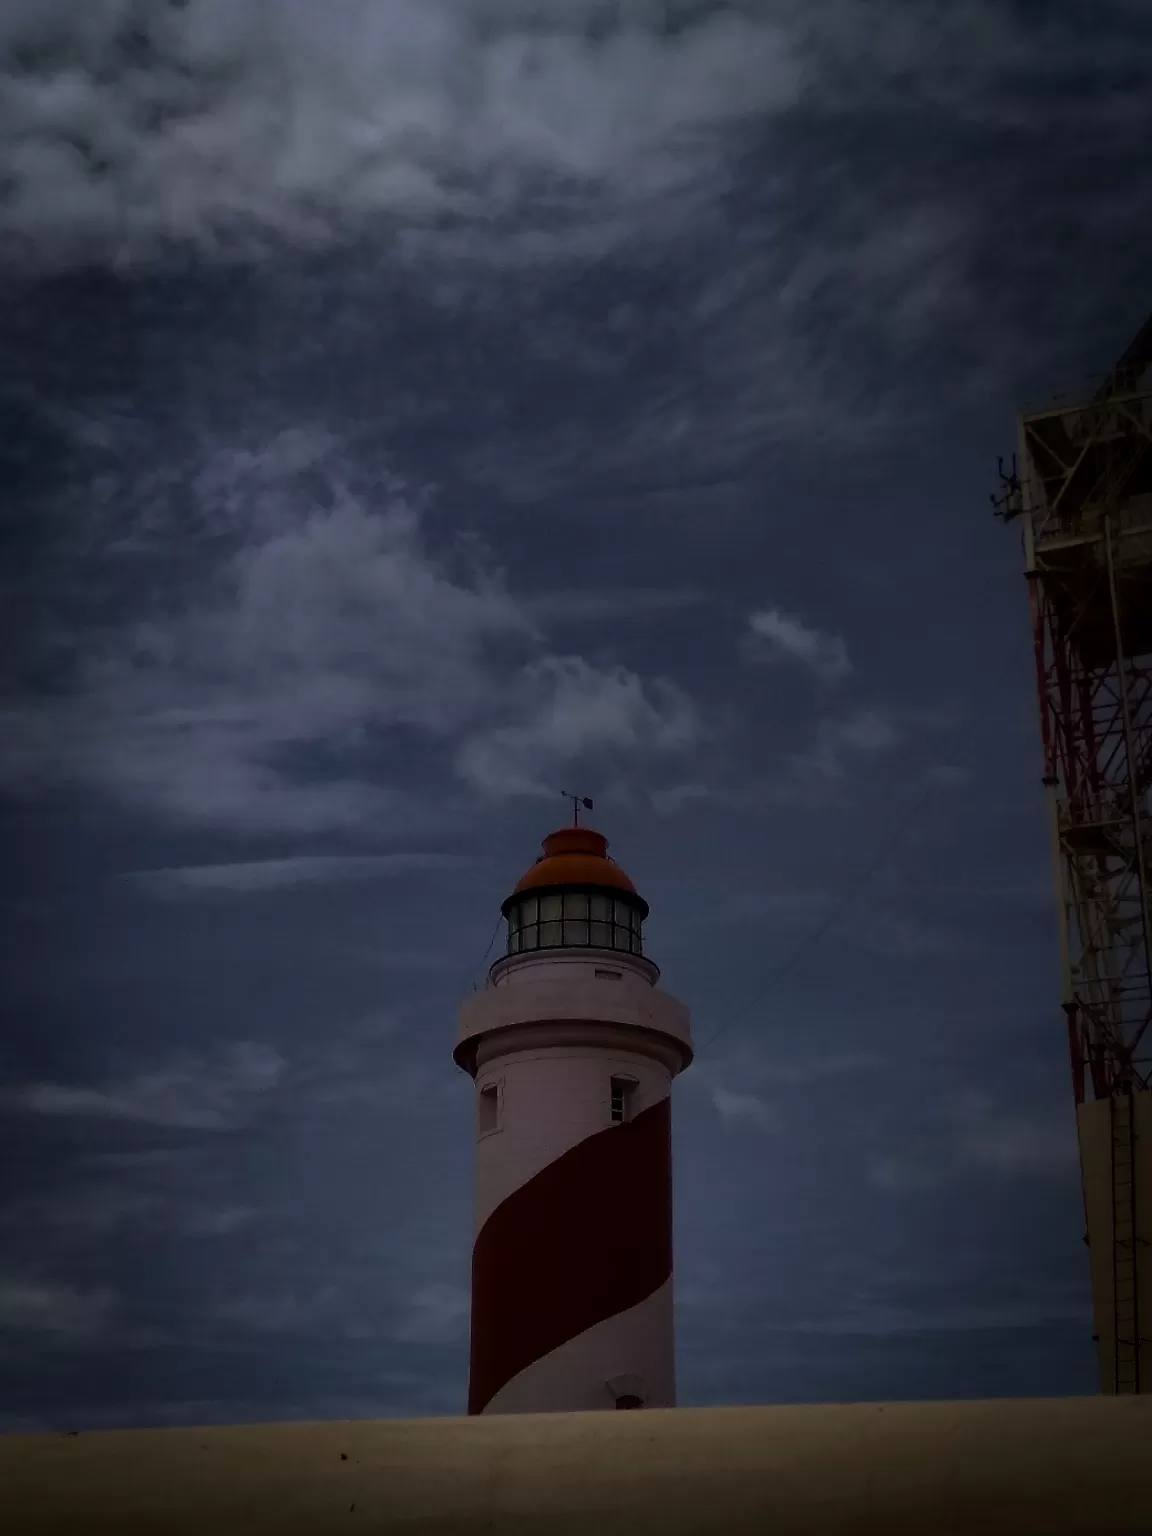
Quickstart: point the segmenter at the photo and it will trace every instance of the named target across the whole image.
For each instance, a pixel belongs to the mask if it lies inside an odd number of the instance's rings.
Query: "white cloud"
[[[1065,1168],[1076,1163],[1079,1154],[1074,1117],[1070,1108],[1065,1114],[1043,1116],[1017,1111],[1006,1111],[986,1095],[976,1094],[964,1097],[955,1111],[958,1160],[966,1166],[1009,1174],[1024,1173]]]
[[[876,757],[893,749],[901,741],[901,734],[890,715],[876,708],[860,708],[843,715],[824,718],[818,723],[815,740],[810,747],[792,758],[793,771],[800,780],[826,785],[842,779],[852,763]]]
[[[883,1191],[902,1192],[932,1188],[942,1183],[945,1175],[937,1164],[893,1154],[875,1154],[868,1157],[865,1164],[867,1181],[875,1188]]]
[[[652,806],[660,815],[676,814],[694,802],[709,801],[715,799],[715,793],[707,784],[693,782],[675,784],[652,792],[650,798]]]
[[[475,786],[493,795],[554,794],[559,786],[552,781],[559,769],[592,754],[602,761],[639,754],[656,757],[679,754],[696,744],[703,728],[690,699],[672,684],[661,679],[646,685],[640,677],[624,668],[598,669],[579,657],[545,657],[525,668],[513,704],[516,716],[512,722],[475,733],[460,751],[459,766],[462,775]]]
[[[767,1086],[794,1086],[825,1081],[834,1076],[850,1076],[874,1070],[883,1065],[883,1058],[872,1053],[859,1051],[838,1052],[804,1058],[789,1058],[749,1044],[739,1044],[725,1051],[723,1055],[696,1064],[694,1075],[710,1082],[739,1082],[746,1090]]]
[[[778,1109],[757,1095],[749,1093],[739,1093],[717,1086],[712,1089],[712,1101],[726,1128],[730,1129],[742,1125],[750,1125],[763,1132],[776,1133],[783,1131],[783,1119]]]
[[[34,793],[54,782],[77,780],[171,818],[258,832],[358,831],[376,838],[432,832],[443,822],[443,805],[363,775],[363,754],[398,732],[415,733],[469,784],[498,793],[533,792],[542,774],[590,757],[606,767],[691,746],[697,734],[697,719],[687,699],[667,682],[646,683],[630,671],[547,654],[527,609],[466,543],[431,551],[418,502],[393,485],[360,498],[343,483],[337,445],[315,434],[285,434],[261,454],[219,454],[192,481],[197,499],[190,532],[194,549],[224,549],[206,582],[170,599],[148,622],[86,639],[78,649],[72,693],[15,702],[4,710],[0,778]],[[188,875],[183,885],[282,883],[368,870],[365,865],[283,861],[234,873]],[[188,521],[152,509],[138,536],[164,545],[189,536]],[[323,770],[300,760],[316,746],[325,749]],[[160,876],[156,882],[175,889],[181,877]]]
[[[873,953],[900,958],[928,955],[956,954],[967,947],[969,942],[958,927],[928,921],[913,911],[898,911],[887,903],[878,903],[874,896],[869,902],[862,900],[832,927],[831,932],[857,947]]]
[[[245,894],[348,882],[357,882],[457,867],[469,861],[462,855],[430,852],[353,856],[330,856],[314,855],[246,862],[168,868],[130,872],[125,878],[158,896],[176,898],[221,892]]]
[[[43,1082],[30,1085],[14,1094],[15,1104],[29,1111],[46,1115],[112,1118],[166,1127],[209,1130],[228,1129],[243,1123],[259,1110],[261,1098],[279,1083],[286,1063],[267,1046],[246,1042],[233,1045],[211,1058],[180,1056],[164,1067],[93,1087]]]
[[[931,1188],[951,1180],[983,1174],[1004,1177],[1020,1177],[1066,1173],[1077,1165],[1078,1149],[1073,1113],[1057,1114],[1008,1109],[983,1092],[969,1092],[944,1107],[930,1131],[920,1136],[914,1152],[886,1151],[869,1156],[866,1165],[867,1180],[877,1188],[894,1192]]]
[[[336,1287],[323,1287],[308,1298],[297,1294],[260,1295],[248,1294],[231,1297],[214,1304],[207,1310],[210,1320],[244,1327],[258,1333],[274,1333],[296,1332],[314,1324],[318,1317],[330,1308],[337,1295]]]
[[[104,1234],[135,1225],[146,1226],[151,1233],[161,1229],[192,1237],[227,1235],[255,1222],[262,1213],[255,1208],[235,1205],[214,1206],[132,1187],[107,1179],[70,1188],[49,1196],[19,1199],[0,1209],[0,1232],[26,1235],[40,1227],[70,1233]]]
[[[531,258],[602,250],[664,216],[690,220],[693,208],[728,188],[725,157],[745,122],[772,122],[812,100],[825,115],[883,104],[891,112],[932,110],[955,121],[1042,132],[1057,112],[1106,129],[1127,112],[1139,127],[1142,103],[1129,66],[1140,11],[1117,0],[1088,36],[1075,14],[1032,23],[992,0],[916,0],[863,10],[852,0],[746,0],[736,5],[659,4],[644,0],[373,0],[191,0],[143,5],[120,0],[8,0],[0,17],[0,178],[11,187],[0,233],[13,257],[125,260],[186,240],[206,250],[260,248],[261,237],[317,244],[375,218],[470,254],[511,243]],[[914,280],[890,285],[896,324],[934,300],[942,280],[935,245],[914,213],[859,243],[843,272],[861,286],[890,276],[891,251]],[[1049,86],[1071,71],[1083,85],[1072,97]],[[508,214],[535,214],[526,226]]]
[[[590,0],[545,5],[518,0],[331,0],[322,8],[300,0],[205,0],[145,7],[109,0],[24,0],[0,16],[0,68],[4,85],[0,172],[11,188],[0,229],[13,255],[130,258],[177,239],[212,248],[267,234],[312,243],[331,239],[350,221],[381,216],[418,229],[461,217],[483,232],[495,215],[564,186],[570,210],[595,198],[604,217],[626,225],[629,209],[707,183],[726,131],[752,114],[786,111],[802,91],[802,71],[783,31],[769,17],[724,10],[673,30],[661,27],[658,10],[634,3],[617,8],[616,25],[594,38],[589,23],[612,14]],[[555,216],[565,204],[554,195],[542,200]]]
[[[411,1342],[430,1343],[450,1342],[466,1335],[470,1301],[468,1292],[459,1286],[440,1282],[418,1284],[404,1300],[401,1317],[391,1333],[395,1339]]]
[[[99,1334],[104,1327],[115,1300],[114,1294],[108,1289],[83,1290],[58,1282],[2,1277],[0,1281],[0,1329],[23,1333],[47,1334],[74,1340]]]
[[[776,607],[753,612],[748,619],[752,654],[761,659],[789,661],[806,669],[825,682],[837,681],[850,674],[852,668],[844,639],[808,626],[798,618],[786,614]]]
[[[641,623],[704,605],[710,601],[710,594],[694,588],[606,588],[602,589],[573,589],[544,593],[529,599],[524,606],[542,627],[562,623]]]

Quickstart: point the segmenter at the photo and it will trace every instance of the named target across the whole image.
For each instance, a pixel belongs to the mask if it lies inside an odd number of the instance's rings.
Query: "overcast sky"
[[[1081,388],[1120,352],[1149,307],[1152,14],[1145,0],[748,0],[723,6],[688,0],[5,0],[0,9],[0,398],[4,1015],[0,1062],[0,1426],[20,1429],[463,1412],[472,1186],[472,1084],[450,1061],[456,1007],[483,970],[500,903],[577,790],[652,909],[646,948],[692,1011],[699,1055],[674,1095],[679,1392],[683,1404],[1078,1393],[1096,1386],[1019,538],[988,507],[1019,403]]]

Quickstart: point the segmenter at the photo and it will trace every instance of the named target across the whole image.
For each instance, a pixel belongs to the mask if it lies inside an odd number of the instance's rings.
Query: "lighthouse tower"
[[[649,910],[597,831],[574,824],[544,838],[543,852],[501,906],[507,925],[507,951],[490,969],[486,986],[461,1007],[454,1057],[476,1084],[476,1208],[473,1252],[469,1413],[569,1411],[675,1405],[670,1114],[671,1081],[693,1059],[687,1008],[658,987],[659,968],[643,954],[643,925]]]

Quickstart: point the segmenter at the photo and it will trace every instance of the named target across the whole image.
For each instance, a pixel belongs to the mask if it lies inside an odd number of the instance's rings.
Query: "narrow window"
[[[630,1119],[637,1085],[634,1079],[613,1076],[610,1081],[610,1115],[612,1123],[622,1123]]]
[[[498,1129],[499,1119],[499,1091],[496,1082],[482,1086],[479,1095],[479,1134],[482,1136]]]
[[[632,1394],[626,1394],[616,1398],[615,1406],[617,1410],[631,1410],[643,1408],[642,1401],[639,1397]]]
[[[539,907],[539,948],[559,947],[562,942],[562,895],[556,894],[540,898]]]

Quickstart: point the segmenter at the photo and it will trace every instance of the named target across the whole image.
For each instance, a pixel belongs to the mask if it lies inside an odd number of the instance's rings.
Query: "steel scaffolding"
[[[1002,517],[1021,521],[1028,584],[1061,943],[1062,991],[1080,1133],[1090,1245],[1099,1248],[1105,1235],[1093,1227],[1085,1114],[1094,1100],[1108,1117],[1110,1246],[1108,1326],[1101,1328],[1102,1297],[1096,1294],[1098,1336],[1115,1335],[1101,1347],[1103,1389],[1119,1392],[1149,1390],[1152,1380],[1141,1381],[1141,1355],[1152,1342],[1141,1334],[1141,1291],[1152,1279],[1152,1256],[1138,1214],[1144,1160],[1134,1127],[1144,1120],[1132,1101],[1152,1086],[1152,371],[1152,324],[1150,319],[1099,389],[1086,398],[1022,414],[1017,459],[994,500]],[[1094,1291],[1106,1283],[1094,1267]]]

